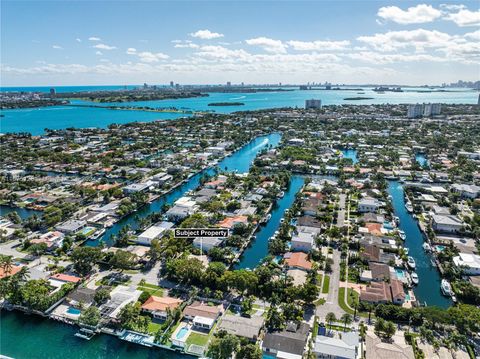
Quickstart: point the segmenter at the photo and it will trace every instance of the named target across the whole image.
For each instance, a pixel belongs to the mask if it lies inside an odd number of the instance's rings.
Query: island
[[[371,100],[375,98],[369,97],[362,97],[358,96],[360,97],[349,97],[342,99],[346,101],[350,101],[367,100]]]
[[[241,106],[245,105],[244,103],[240,102],[215,102],[213,103],[209,103],[208,106]]]

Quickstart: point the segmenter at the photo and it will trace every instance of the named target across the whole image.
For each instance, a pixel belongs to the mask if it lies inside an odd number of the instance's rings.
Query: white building
[[[480,194],[480,186],[464,184],[453,184],[451,188],[453,192],[460,194],[461,197],[473,199],[477,198]]]
[[[410,118],[418,118],[422,117],[424,111],[423,110],[423,105],[421,104],[411,104],[409,105],[408,106],[407,113],[407,117]]]
[[[317,99],[310,99],[305,101],[305,109],[320,109],[321,107],[321,100]]]
[[[342,333],[341,339],[328,337],[327,336],[319,335],[316,338],[315,342],[314,351],[316,358],[321,359],[356,359],[358,354],[359,344],[359,337],[357,333],[353,332]]]
[[[439,103],[435,103],[431,104],[425,104],[424,107],[423,116],[428,117],[438,115],[442,114],[441,113],[441,104]]]
[[[314,236],[312,233],[302,232],[297,235],[293,235],[291,242],[291,250],[294,251],[299,251],[307,253],[313,249],[314,245]]]
[[[464,253],[460,253],[459,256],[454,257],[453,260],[454,264],[458,267],[463,267],[465,274],[470,275],[480,275],[480,257],[479,255]]]
[[[370,212],[374,213],[378,211],[378,210],[381,206],[381,202],[373,198],[364,198],[359,201],[358,206],[358,212],[363,213]]]
[[[451,215],[432,215],[432,228],[437,232],[456,233],[460,231],[463,227],[463,223],[458,217]]]
[[[154,225],[145,230],[144,232],[139,235],[136,241],[138,244],[150,246],[152,241],[152,240],[160,238],[164,233],[167,229],[163,227],[159,227]]]

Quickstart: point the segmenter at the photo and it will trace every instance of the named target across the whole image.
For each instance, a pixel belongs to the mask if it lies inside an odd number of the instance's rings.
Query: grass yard
[[[161,326],[161,324],[157,323],[151,322],[148,327],[148,330],[150,334],[155,335],[157,333]]]
[[[163,296],[163,288],[160,287],[152,284],[144,283],[146,284],[140,285],[137,288],[137,289],[142,291],[147,292],[151,295],[159,296],[159,297]]]
[[[329,291],[330,276],[329,275],[325,275],[323,284],[322,291],[323,294],[327,294]]]
[[[204,347],[207,345],[209,337],[208,335],[202,334],[195,332],[191,332],[186,341],[187,345],[195,344],[196,345]]]

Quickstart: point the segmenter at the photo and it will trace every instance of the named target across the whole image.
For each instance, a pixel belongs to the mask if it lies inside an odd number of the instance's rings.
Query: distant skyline
[[[1,86],[32,86],[153,84],[166,84],[172,81],[183,84],[256,83],[289,83],[324,82],[356,84],[370,83],[415,85],[448,83],[460,80],[475,81],[480,79],[480,13],[478,1],[294,1],[171,1],[42,1],[2,0],[1,6]]]

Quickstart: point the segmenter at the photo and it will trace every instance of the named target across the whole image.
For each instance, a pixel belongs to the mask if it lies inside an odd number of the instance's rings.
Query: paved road
[[[341,228],[344,227],[345,223],[344,224],[345,218],[345,212],[346,194],[340,194],[339,197],[339,209],[337,213],[337,227]]]
[[[330,276],[329,292],[327,296],[325,304],[318,306],[316,313],[319,317],[321,321],[324,321],[327,313],[332,312],[339,318],[345,313],[338,304],[339,289],[340,273],[340,251],[334,250],[332,258],[334,262]]]
[[[20,245],[20,244],[19,240],[14,240],[6,243],[0,244],[0,253],[4,255],[11,256],[14,258],[22,258],[26,257],[29,253],[24,253],[17,251],[16,247]]]

